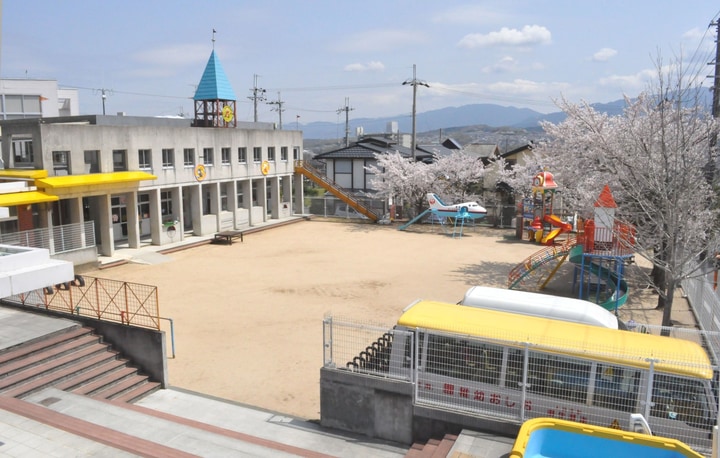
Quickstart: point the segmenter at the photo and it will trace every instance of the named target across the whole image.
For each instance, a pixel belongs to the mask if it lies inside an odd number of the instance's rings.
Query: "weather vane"
[[[214,49],[215,41],[215,37],[216,31],[213,27],[212,32],[212,41],[213,51]]]

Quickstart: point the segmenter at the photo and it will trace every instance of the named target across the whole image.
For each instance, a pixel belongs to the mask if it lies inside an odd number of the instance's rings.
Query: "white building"
[[[302,178],[294,175],[294,160],[301,159],[302,135],[300,131],[276,130],[271,123],[237,123],[235,116],[235,96],[213,50],[195,95],[195,116],[194,120],[122,116],[77,116],[72,113],[73,101],[69,98],[70,116],[45,117],[8,115],[5,121],[0,121],[4,169],[0,171],[0,182],[24,182],[24,190],[0,194],[0,207],[8,207],[10,215],[0,220],[0,235],[76,224],[81,239],[88,237],[87,222],[91,221],[99,254],[112,256],[119,242],[135,249],[144,239],[158,246],[182,240],[187,234],[204,235],[223,230],[248,228],[271,219],[283,219],[302,212]]]
[[[56,80],[8,79],[0,79],[0,120],[45,117],[74,116],[79,114],[79,102],[77,89],[65,89],[59,88]]]

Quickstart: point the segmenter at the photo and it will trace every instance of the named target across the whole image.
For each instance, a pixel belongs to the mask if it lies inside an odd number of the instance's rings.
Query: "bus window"
[[[465,369],[463,378],[497,385],[499,382],[500,369],[502,364],[502,347],[490,344],[468,341],[464,349],[464,361]]]
[[[427,354],[426,371],[440,375],[456,377],[459,366],[458,359],[462,353],[460,349],[461,345],[457,339],[451,337],[429,334],[425,334],[428,339],[427,348]]]
[[[536,354],[538,359],[545,357],[546,361],[536,361],[536,365],[542,372],[538,375],[545,378],[545,393],[551,396],[576,402],[584,403],[587,396],[588,382],[590,370],[590,363],[581,363],[576,360],[554,355],[544,355],[540,353],[531,352]]]
[[[460,379],[478,381],[485,383],[498,384],[501,364],[502,364],[502,347],[494,345],[470,341],[463,339],[428,334],[427,359],[426,368],[427,372]]]
[[[713,423],[709,416],[709,410],[704,387],[700,381],[661,374],[655,374],[653,381],[651,416],[675,419],[696,427],[708,427]]]
[[[625,368],[608,364],[598,364],[597,367],[595,381],[595,389],[592,404],[600,407],[609,408],[626,412],[633,412],[637,403],[637,399],[640,376],[640,371],[635,369]]]

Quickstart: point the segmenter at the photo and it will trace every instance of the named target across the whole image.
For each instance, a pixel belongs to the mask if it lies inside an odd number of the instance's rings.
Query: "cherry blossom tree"
[[[375,191],[376,197],[390,199],[397,205],[406,206],[411,210],[421,208],[425,201],[426,194],[432,188],[435,178],[427,164],[406,158],[397,151],[393,153],[375,154],[376,163],[367,166],[366,170],[375,176],[371,181],[371,186]],[[414,215],[420,211],[416,210]]]
[[[433,163],[427,164],[406,158],[396,152],[389,154],[376,154],[376,163],[365,167],[367,171],[375,176],[371,183],[377,197],[392,198],[395,203],[404,203],[411,211],[413,216],[420,213],[422,209],[427,207],[426,194],[431,191],[450,201],[461,201],[476,200],[482,190],[482,181],[485,171],[481,161],[461,152],[454,152],[450,155],[438,157]]]
[[[626,99],[626,108],[621,116],[610,116],[596,111],[587,104],[574,105],[563,99],[559,104],[568,118],[559,124],[543,123],[544,128],[551,138],[534,150],[529,167],[546,166],[562,186],[564,200],[586,216],[592,216],[592,206],[604,184],[609,185],[619,206],[617,216],[621,221],[634,225],[637,230],[636,253],[652,263],[656,277],[647,279],[659,294],[658,307],[663,309],[663,326],[669,326],[674,292],[683,279],[699,273],[700,261],[706,253],[715,254],[718,249],[718,197],[706,172],[716,159],[715,140],[719,127],[698,97],[700,88],[692,83],[679,64],[666,69],[658,62],[656,84],[634,100]],[[516,171],[527,174],[530,169]]]

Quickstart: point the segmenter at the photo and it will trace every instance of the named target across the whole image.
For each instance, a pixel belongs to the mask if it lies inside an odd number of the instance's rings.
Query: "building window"
[[[195,152],[193,148],[186,148],[183,150],[184,166],[187,167],[194,167],[195,165]]]
[[[268,161],[275,161],[275,147],[269,147],[267,148],[268,154]]]
[[[160,200],[161,214],[164,222],[170,221],[173,215],[172,200],[172,193],[169,191],[161,191],[160,196]]]
[[[243,208],[243,200],[244,196],[243,191],[243,187],[241,182],[237,182],[236,185],[237,204],[237,208]]]
[[[163,149],[162,150],[162,156],[163,168],[174,168],[174,149],[169,148],[165,148]]]
[[[4,111],[5,115],[4,119],[20,119],[30,117],[37,117],[42,115],[42,110],[40,101],[41,95],[4,95]]]
[[[247,161],[247,148],[245,147],[239,147],[238,150],[238,162],[241,163],[246,163]]]
[[[53,168],[56,175],[69,175],[69,161],[70,151],[52,151],[53,163]]]
[[[203,192],[204,197],[203,202],[203,215],[207,215],[211,214],[212,202],[212,198],[210,189],[206,187],[204,187]]]
[[[12,139],[12,147],[14,162],[14,166],[29,166],[33,165],[34,161],[33,147],[31,139]]]
[[[261,162],[262,158],[262,151],[261,147],[254,147],[253,150],[253,158],[254,162]]]
[[[146,193],[144,194],[138,194],[138,215],[139,219],[150,219],[150,195]]]
[[[284,146],[282,147],[281,148],[281,161],[282,161],[286,162],[288,159],[288,147]]]
[[[299,147],[293,147],[293,160],[296,161],[300,159],[300,151]]]
[[[152,170],[151,161],[151,157],[152,153],[150,149],[138,149],[138,166],[140,170]]]
[[[230,165],[231,161],[231,149],[228,147],[225,147],[221,148],[221,163],[224,165]]]
[[[212,166],[214,163],[214,152],[213,148],[203,148],[203,164],[207,166]]]
[[[100,154],[99,150],[84,150],[84,155],[85,173],[100,173],[99,158],[99,154]]]
[[[221,185],[220,190],[220,207],[221,211],[228,211],[228,205],[227,186],[231,186],[231,182],[226,185]]]
[[[113,150],[113,171],[127,171],[127,150]]]

